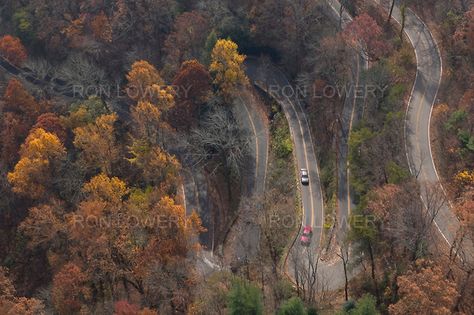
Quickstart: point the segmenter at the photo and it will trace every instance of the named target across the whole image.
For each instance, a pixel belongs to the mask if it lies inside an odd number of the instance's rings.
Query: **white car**
[[[307,169],[301,169],[300,172],[301,177],[301,181],[302,185],[309,185],[309,177],[308,173],[309,174]]]

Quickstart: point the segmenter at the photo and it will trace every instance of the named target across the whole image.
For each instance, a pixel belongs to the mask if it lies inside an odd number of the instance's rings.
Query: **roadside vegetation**
[[[474,314],[474,266],[467,261],[461,244],[474,240],[474,87],[472,83],[474,44],[474,9],[472,1],[401,1],[402,12],[411,7],[427,21],[442,49],[444,75],[438,103],[433,112],[432,138],[437,165],[461,224],[452,248],[442,247],[433,222],[441,207],[449,202],[440,187],[420,184],[407,167],[404,142],[405,111],[416,72],[414,50],[398,25],[374,1],[340,1],[355,19],[344,27],[323,0],[257,0],[235,1],[205,0],[67,0],[63,1],[3,0],[0,9],[0,314],[40,315],[49,314],[125,314],[136,315],[169,314],[418,314]],[[288,252],[297,243],[302,213],[299,177],[289,125],[279,105],[262,92],[269,123],[270,147],[265,193],[251,198],[244,197],[249,155],[249,131],[239,123],[236,96],[243,89],[252,89],[245,72],[245,56],[263,57],[280,67],[292,84],[294,96],[307,113],[320,169],[326,215],[334,219],[324,222],[329,257],[343,257],[346,283],[344,290],[329,292],[318,278],[319,253],[309,252],[310,258],[318,258],[296,272],[305,273],[307,282],[294,284],[286,271]],[[221,248],[241,205],[255,209],[248,219],[258,226],[257,254],[226,266],[203,259],[199,236],[212,229],[214,249]],[[337,226],[338,173],[346,137],[354,203],[347,235],[331,234]],[[183,182],[193,181],[197,173],[207,183],[195,194],[201,209],[184,209]],[[352,133],[347,134],[345,113],[352,91],[362,88],[356,99]],[[355,72],[357,52],[368,61],[368,69]],[[428,196],[423,204],[418,196]]]

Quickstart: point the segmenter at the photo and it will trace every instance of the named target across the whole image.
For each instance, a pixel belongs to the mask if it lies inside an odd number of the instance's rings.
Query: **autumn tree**
[[[35,129],[30,134],[21,148],[20,153],[21,160],[16,165],[13,171],[8,174],[8,181],[12,184],[14,192],[28,196],[34,199],[41,198],[48,191],[51,185],[55,163],[65,158],[66,150],[57,136],[47,132],[42,129]]]
[[[178,70],[179,65],[186,60],[195,59],[200,59],[202,55],[203,47],[209,32],[209,23],[200,11],[192,11],[190,12],[185,12],[178,16],[174,22],[173,31],[167,38],[165,42],[165,53],[167,54],[166,63],[170,71],[174,73]]]
[[[83,273],[79,267],[72,263],[68,263],[53,277],[52,300],[55,308],[59,314],[63,315],[78,313],[87,303],[91,298],[91,293],[87,285],[87,276]]]
[[[46,249],[49,248],[55,249],[60,245],[58,242],[58,237],[66,232],[64,218],[65,213],[62,204],[56,201],[52,201],[52,202],[34,207],[29,209],[27,218],[20,224],[19,229],[29,240],[28,247],[33,249],[38,247]]]
[[[76,103],[72,104],[70,110],[68,117],[61,117],[61,120],[65,127],[72,129],[85,126],[89,124],[94,123],[96,119],[100,116],[105,115],[110,113],[105,104],[100,98],[96,97],[91,97],[86,100]]]
[[[190,60],[183,63],[178,73],[174,79],[173,84],[177,89],[176,104],[175,108],[170,113],[170,120],[172,125],[179,130],[188,130],[196,126],[199,115],[199,108],[207,99],[211,91],[211,79],[210,75],[203,65],[202,65],[196,60]]]
[[[4,56],[8,61],[15,65],[20,66],[26,61],[27,57],[27,53],[25,48],[19,39],[10,35],[4,35],[0,40],[0,54]]]
[[[139,306],[134,304],[131,304],[126,301],[118,301],[114,303],[114,315],[138,315],[139,310]]]
[[[366,57],[370,61],[377,60],[388,52],[389,48],[383,38],[383,33],[382,29],[372,17],[366,13],[365,13],[358,16],[346,26],[343,32],[343,35],[347,43],[358,49],[362,49]]]
[[[134,62],[129,72],[126,76],[128,81],[127,90],[128,96],[132,99],[136,101],[143,100],[149,100],[154,95],[152,90],[153,86],[159,87],[164,86],[164,82],[161,76],[156,68],[152,65],[146,61],[142,60]]]
[[[96,39],[103,42],[108,43],[112,42],[112,26],[108,17],[104,12],[105,11],[100,11],[100,13],[93,17],[90,23],[90,26],[93,34]]]
[[[296,1],[286,0],[276,2],[271,0],[265,0],[263,1],[254,1],[249,14],[252,25],[250,30],[252,37],[258,45],[264,46],[275,47],[287,67],[287,71],[292,75],[296,75],[307,65],[305,56],[308,55],[313,58],[315,54],[311,54],[312,46],[320,40],[316,38],[321,32],[322,11],[320,9],[320,3],[316,1],[306,0],[300,0]]]
[[[177,159],[156,145],[152,145],[144,141],[135,140],[129,150],[132,156],[129,160],[130,162],[141,170],[143,179],[147,184],[158,185],[162,187],[174,187],[179,175],[180,165]]]
[[[126,185],[123,181],[116,177],[111,178],[104,174],[99,174],[91,179],[88,183],[85,184],[83,189],[85,193],[89,195],[89,199],[95,200],[102,201],[114,204],[119,204],[124,196],[128,193],[128,189]]]
[[[446,278],[443,273],[440,267],[430,262],[419,260],[412,270],[397,278],[398,292],[400,298],[398,302],[389,306],[389,313],[394,315],[403,314],[411,314],[415,313],[420,314],[452,314],[452,310],[456,298],[458,294],[456,288],[456,284]]]
[[[39,128],[45,130],[45,131],[56,135],[60,139],[62,143],[65,143],[67,135],[67,132],[60,118],[56,114],[52,113],[46,113],[39,116],[35,125],[31,128],[35,129]]]
[[[474,265],[472,257],[472,244],[474,244],[474,188],[464,193],[455,204],[454,210],[460,221],[459,227],[454,240],[451,245],[450,254],[450,269],[448,273],[450,276],[454,275],[459,285],[459,295],[456,301],[455,310],[463,311],[466,313],[472,312],[474,287]]]
[[[42,104],[38,103],[35,99],[26,89],[21,82],[17,79],[11,79],[8,83],[3,99],[5,103],[4,110],[24,114],[30,121],[34,121],[39,114],[47,110],[49,108],[43,108]]]
[[[223,96],[228,100],[229,100],[232,95],[236,93],[238,86],[248,84],[248,79],[243,68],[243,63],[245,59],[245,56],[238,53],[238,46],[230,40],[221,39],[217,41],[212,52],[211,57],[212,61],[210,67],[210,71],[214,78],[214,84],[218,86]]]
[[[474,6],[469,11],[465,13],[463,21],[456,31],[454,35],[454,39],[461,50],[467,52],[473,53],[474,51]]]
[[[38,103],[35,99],[26,89],[20,81],[16,79],[10,79],[3,95],[3,116],[1,120],[1,136],[0,141],[2,149],[2,160],[8,165],[12,165],[17,159],[19,146],[24,141],[28,134],[31,127],[35,122],[38,116],[43,112],[48,110],[47,103]]]
[[[117,114],[111,114],[99,116],[94,123],[74,129],[74,143],[75,147],[81,150],[81,155],[82,161],[87,168],[92,169],[101,169],[103,173],[110,174],[111,172],[113,163],[119,158],[119,149],[116,143],[115,129],[114,125],[117,119]]]
[[[145,140],[150,143],[154,144],[158,143],[161,128],[165,128],[165,124],[162,121],[162,111],[155,105],[147,101],[141,101],[136,105],[131,108],[131,114],[134,124],[133,123],[134,137]]]
[[[10,166],[14,164],[18,159],[18,152],[20,145],[25,139],[28,134],[30,128],[30,124],[23,119],[22,115],[11,112],[4,112],[1,122],[0,136],[1,150],[1,159],[6,165]]]
[[[0,313],[7,315],[46,315],[44,304],[39,300],[34,298],[18,297],[15,296],[16,291],[12,281],[8,276],[7,268],[0,267]]]
[[[0,296],[2,299],[6,299],[13,298],[15,294],[15,290],[14,286],[12,282],[9,278],[7,273],[7,269],[3,267],[0,267],[0,285],[1,283],[0,290]]]
[[[149,308],[145,308],[141,310],[139,306],[134,304],[130,304],[129,302],[122,300],[114,303],[114,315],[157,315],[157,312],[150,309]]]

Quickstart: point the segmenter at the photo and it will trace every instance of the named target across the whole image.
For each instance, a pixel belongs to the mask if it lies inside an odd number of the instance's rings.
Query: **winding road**
[[[249,57],[246,61],[247,75],[251,81],[265,91],[280,104],[287,119],[294,145],[294,153],[296,160],[298,169],[304,168],[308,169],[310,184],[307,186],[301,186],[301,195],[304,214],[302,225],[308,225],[312,226],[314,230],[313,243],[319,245],[322,238],[323,227],[324,209],[322,193],[319,172],[319,168],[314,148],[309,124],[302,106],[299,101],[295,96],[291,85],[283,73],[276,67],[270,64],[261,63],[258,59]]]
[[[433,109],[442,78],[442,59],[436,42],[427,25],[411,10],[407,8],[404,30],[410,41],[416,54],[417,70],[416,77],[407,109],[406,115],[405,136],[407,157],[410,170],[421,185],[438,185],[442,187],[432,155],[430,133],[430,123]],[[446,204],[440,210],[435,220],[435,224],[444,239],[449,246],[453,243],[459,222],[450,205]],[[401,12],[397,3],[393,11],[393,19],[400,24],[402,20]],[[389,2],[377,0],[388,12]],[[421,197],[426,207],[428,201],[426,194],[422,192]]]

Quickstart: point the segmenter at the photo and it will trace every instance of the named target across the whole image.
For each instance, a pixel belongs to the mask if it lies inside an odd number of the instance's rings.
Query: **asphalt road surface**
[[[247,70],[247,75],[252,82],[265,91],[279,103],[283,110],[288,122],[294,146],[294,155],[296,159],[298,170],[304,168],[308,170],[310,184],[307,186],[300,185],[303,210],[303,219],[302,226],[308,225],[313,227],[314,233],[312,243],[319,248],[323,229],[324,208],[320,181],[319,176],[319,169],[317,160],[310,131],[310,127],[302,106],[299,101],[295,96],[294,90],[283,73],[278,68],[271,64],[262,62],[255,58],[248,58],[245,63]]]
[[[407,110],[405,132],[407,156],[411,173],[416,176],[421,185],[441,185],[432,155],[430,137],[430,121],[433,107],[435,103],[442,76],[442,60],[435,40],[426,24],[411,10],[407,8],[406,13],[405,32],[415,50],[417,62],[417,73]],[[455,237],[455,233],[459,226],[459,222],[448,203],[440,209],[435,221],[436,225],[447,244],[451,245]],[[393,12],[393,17],[399,24],[402,19],[399,7],[396,5]],[[421,197],[426,207],[427,196],[422,193]],[[388,3],[381,4],[388,10]]]
[[[361,69],[368,69],[368,62],[361,53],[354,55],[354,62],[351,71],[351,83],[353,88],[350,90],[345,100],[342,114],[339,120],[340,128],[340,132],[338,146],[338,195],[338,222],[337,237],[340,239],[344,237],[347,230],[351,212],[354,207],[352,200],[350,185],[350,167],[348,158],[349,148],[349,141],[351,130],[358,120],[361,111],[360,110],[364,105],[365,99],[356,97],[354,88],[362,85],[361,78]],[[348,14],[346,10],[342,10],[342,19],[341,16],[341,8],[340,3],[336,0],[326,0],[336,20],[340,19],[342,28],[352,21],[352,17]]]

